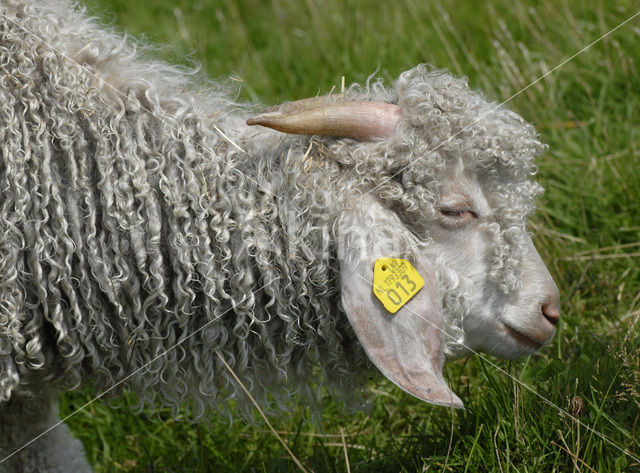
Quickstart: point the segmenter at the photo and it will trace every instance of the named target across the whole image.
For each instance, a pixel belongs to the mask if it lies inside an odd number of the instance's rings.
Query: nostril
[[[546,303],[541,306],[541,311],[546,320],[550,322],[554,326],[559,322],[560,316],[560,312],[558,306],[554,304]]]

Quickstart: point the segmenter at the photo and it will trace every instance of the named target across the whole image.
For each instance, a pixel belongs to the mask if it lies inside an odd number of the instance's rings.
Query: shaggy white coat
[[[313,399],[318,378],[335,393],[351,393],[372,366],[345,315],[340,295],[339,228],[348,226],[351,214],[369,198],[399,221],[398,254],[410,257],[434,238],[432,230],[442,196],[456,162],[483,189],[494,218],[482,228],[491,243],[485,256],[489,284],[508,297],[522,286],[522,265],[530,246],[524,225],[542,188],[534,181],[534,158],[545,150],[533,128],[513,113],[469,89],[466,81],[423,65],[406,72],[388,89],[378,80],[346,90],[347,99],[398,103],[405,118],[392,138],[370,142],[324,137],[291,136],[243,124],[254,108],[239,104],[212,84],[196,85],[191,73],[143,58],[132,43],[104,28],[65,1],[5,1],[0,8],[0,421],[0,454],[5,454],[25,439],[6,434],[32,399],[43,405],[55,404],[59,392],[90,384],[100,393],[184,339],[181,344],[126,380],[123,387],[138,392],[142,403],[162,402],[179,408],[186,401],[196,416],[208,408],[225,410],[226,399],[246,401],[215,353],[221,353],[263,406],[287,401],[293,391]],[[463,318],[470,315],[468,281],[446,258],[435,263],[447,334],[444,350],[448,357],[460,356],[468,343]],[[20,467],[29,472],[45,459],[23,459]],[[47,425],[48,408],[33,424]]]

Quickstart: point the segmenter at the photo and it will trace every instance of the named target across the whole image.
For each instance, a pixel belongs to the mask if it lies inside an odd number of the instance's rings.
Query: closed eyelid
[[[445,209],[452,210],[470,210],[474,212],[475,206],[471,197],[465,194],[459,194],[448,198],[442,199],[440,203],[440,207]]]
[[[479,214],[473,200],[466,192],[454,192],[442,199],[439,205],[439,211],[442,216],[448,219],[453,219],[457,220],[466,218],[479,219]]]
[[[473,208],[469,207],[455,207],[451,208],[447,207],[442,207],[440,210],[441,213],[449,217],[458,217],[467,214],[475,218],[478,218],[478,214]]]
[[[439,207],[442,209],[449,210],[466,210],[473,211],[475,207],[473,205],[466,202],[442,202]]]

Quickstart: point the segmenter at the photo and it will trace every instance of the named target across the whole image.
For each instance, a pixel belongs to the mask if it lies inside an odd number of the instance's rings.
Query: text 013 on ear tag
[[[374,267],[373,286],[373,291],[376,297],[380,300],[387,311],[391,313],[395,313],[409,301],[424,285],[424,280],[411,264],[408,260],[393,258],[379,258],[375,263]]]

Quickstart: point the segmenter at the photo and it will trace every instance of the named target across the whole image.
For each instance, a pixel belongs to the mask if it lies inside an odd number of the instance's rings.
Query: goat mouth
[[[504,326],[508,334],[522,344],[526,346],[530,347],[534,349],[538,349],[544,345],[546,341],[542,341],[538,339],[524,334],[508,325],[503,323]]]

